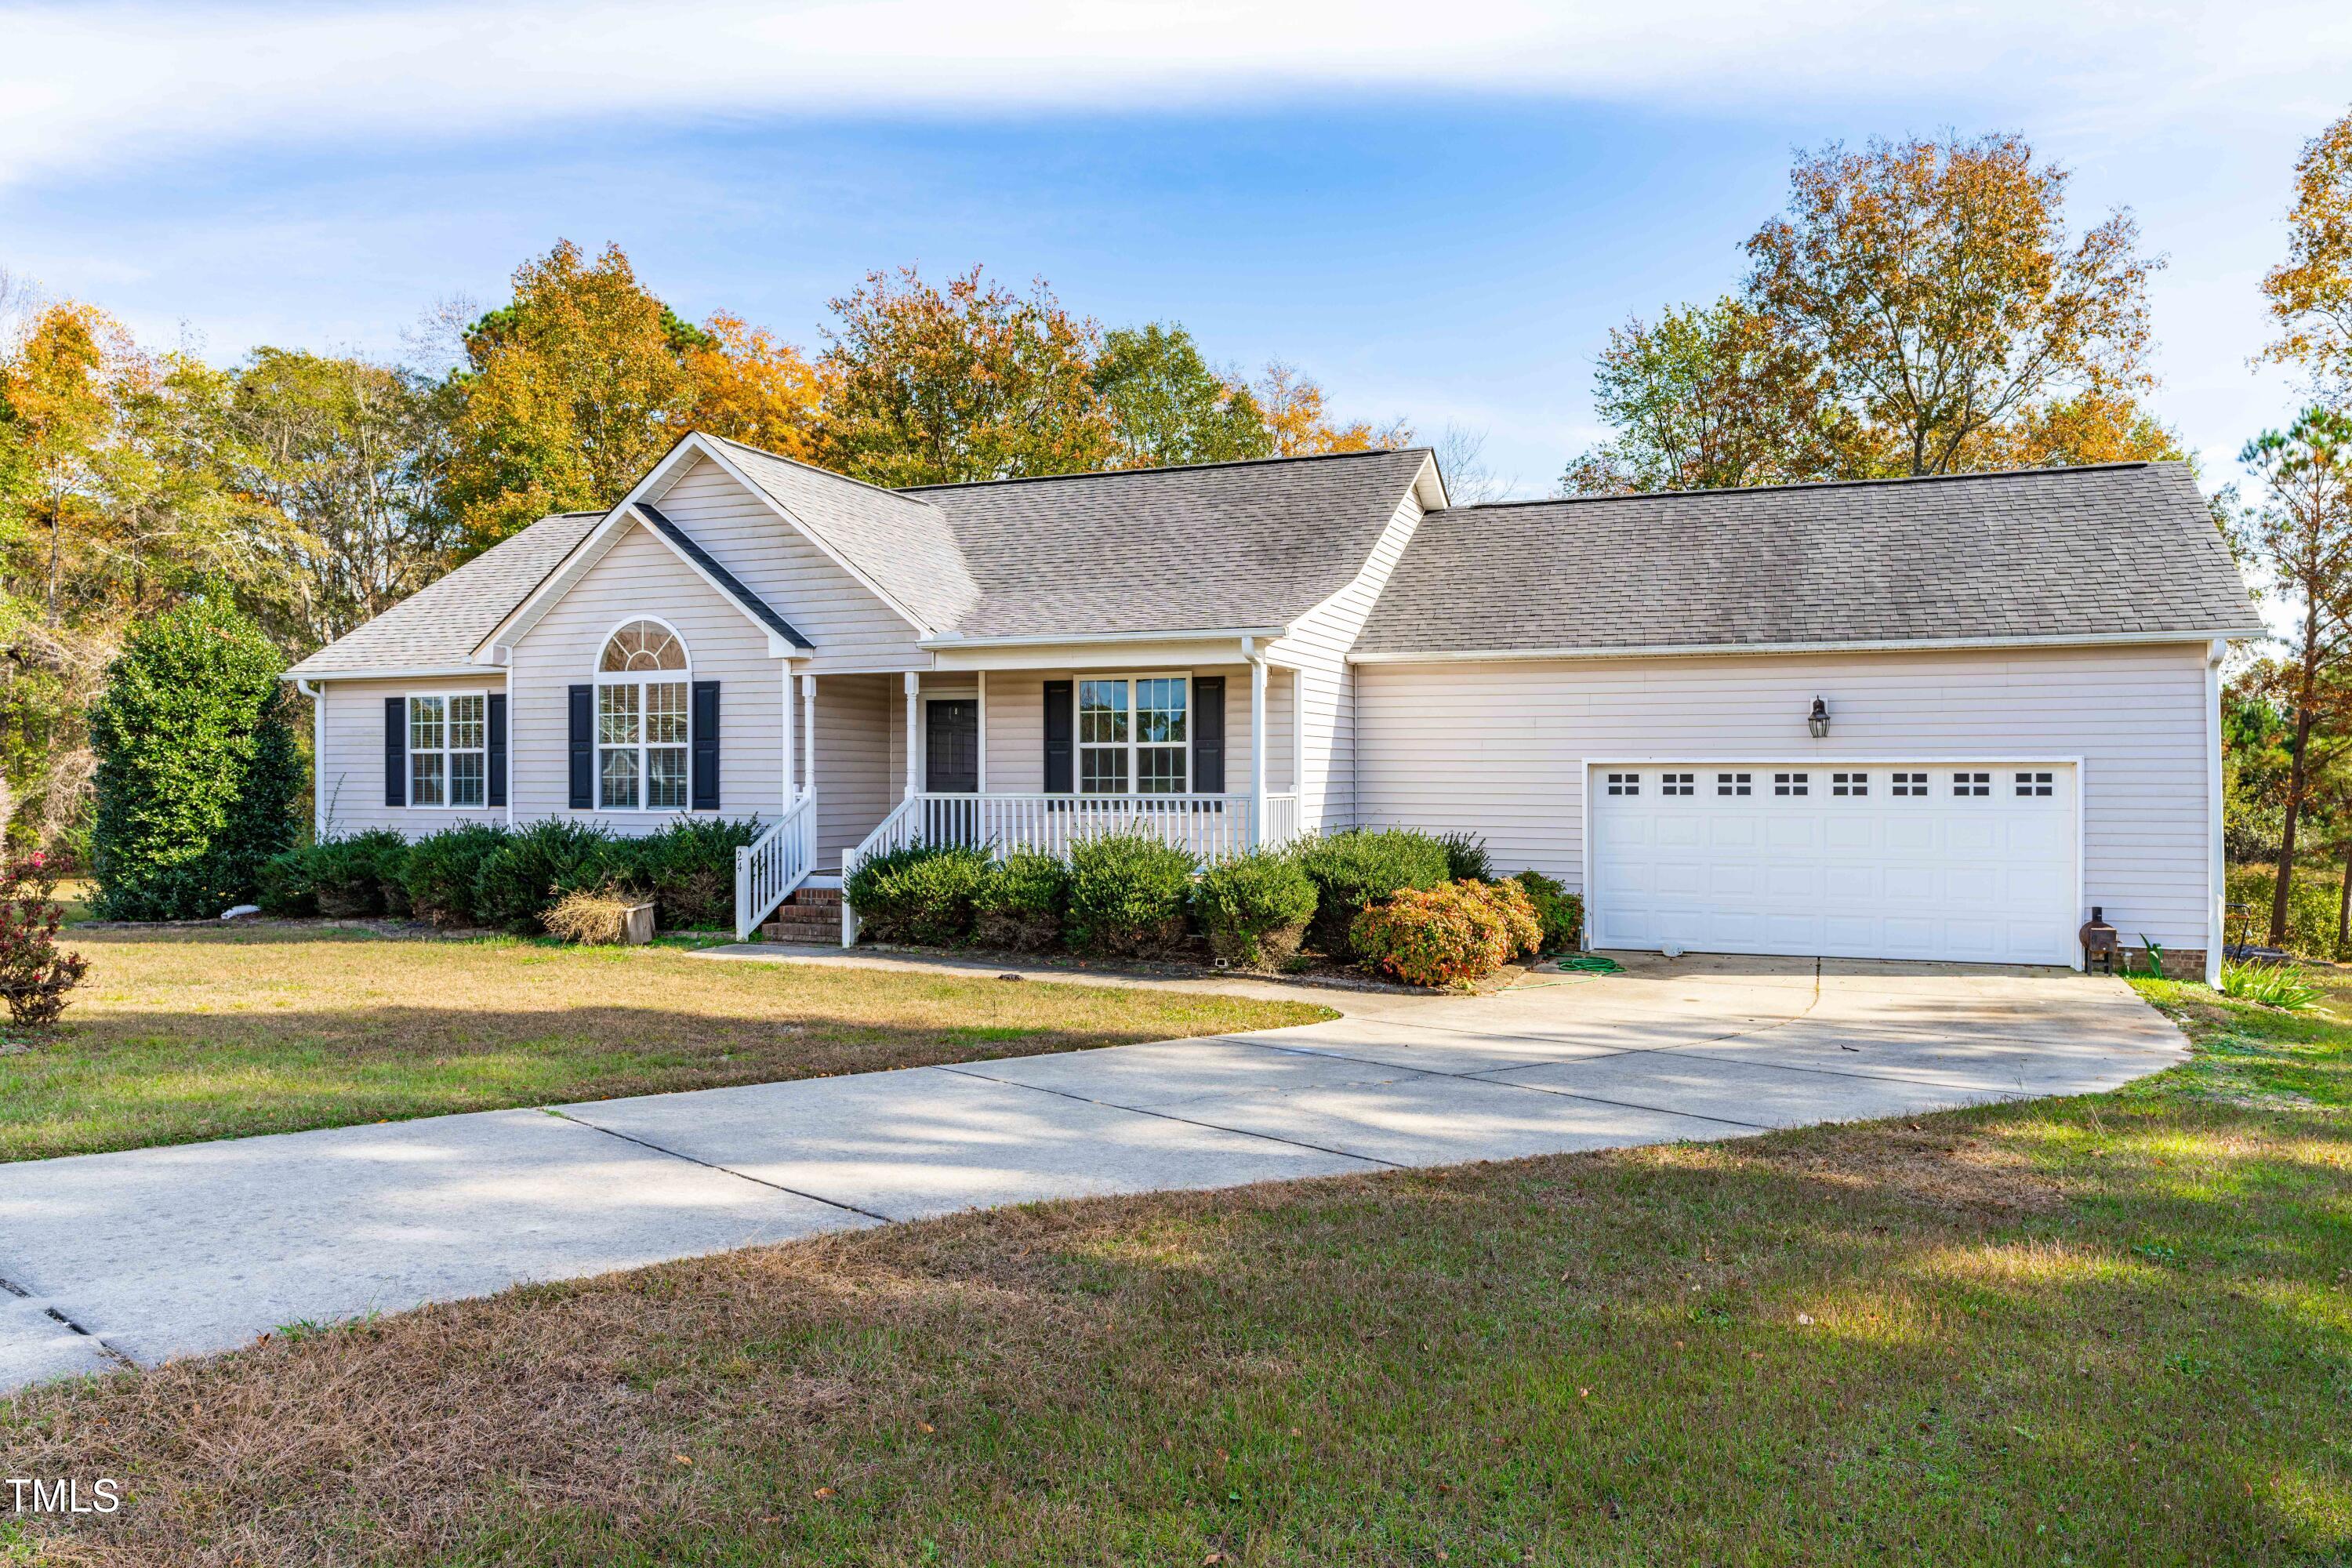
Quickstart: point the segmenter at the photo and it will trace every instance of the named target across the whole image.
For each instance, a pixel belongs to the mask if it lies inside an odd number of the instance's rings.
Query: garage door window
[[[1892,774],[1891,795],[1897,797],[1925,797],[1929,794],[1928,776],[1926,773],[1896,772]]]
[[[1982,797],[1990,795],[1990,773],[1983,772],[1960,772],[1954,774],[1954,795],[1961,797]]]
[[[1695,774],[1688,773],[1667,773],[1662,776],[1662,793],[1668,796],[1689,796],[1695,795]]]
[[[1866,796],[1869,792],[1867,773],[1832,773],[1832,795],[1841,797],[1851,796]]]
[[[1631,773],[1612,773],[1606,775],[1606,794],[1611,796],[1636,796],[1640,794],[1639,774]]]
[[[1779,796],[1804,796],[1809,795],[1810,773],[1776,773],[1774,776],[1774,794]]]
[[[2015,774],[2016,795],[2021,797],[2036,796],[2047,797],[2053,795],[2053,774],[2049,772],[2021,772]]]
[[[1721,773],[1717,775],[1717,793],[1718,796],[1746,796],[1751,794],[1751,774],[1745,773]]]

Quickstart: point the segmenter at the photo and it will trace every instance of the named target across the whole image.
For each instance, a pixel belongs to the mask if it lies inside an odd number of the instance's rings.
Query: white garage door
[[[1943,763],[1597,764],[1588,772],[1592,942],[1605,948],[2043,963],[2074,962],[2077,902],[2076,770],[2062,763]]]

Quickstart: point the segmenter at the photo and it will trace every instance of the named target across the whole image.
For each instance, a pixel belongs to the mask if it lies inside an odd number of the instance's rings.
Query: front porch
[[[746,936],[801,886],[839,887],[864,859],[916,845],[969,846],[1002,854],[1034,851],[1061,854],[1081,839],[1118,832],[1150,832],[1210,862],[1322,827],[1323,805],[1305,789],[1308,714],[1301,672],[1257,659],[1244,665],[1140,672],[1038,670],[803,673],[791,679],[783,713],[786,807],[760,840],[737,855],[737,934]],[[855,915],[844,914],[844,938],[854,939]]]

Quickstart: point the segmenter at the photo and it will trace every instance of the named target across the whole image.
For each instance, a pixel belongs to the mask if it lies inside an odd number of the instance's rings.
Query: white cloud
[[[680,0],[664,5],[592,4],[205,7],[131,4],[0,7],[0,183],[52,180],[126,162],[274,142],[394,143],[636,117],[671,121],[803,115],[1025,112],[1252,101],[1268,94],[1530,92],[1693,107],[1913,101],[1951,95],[2011,104],[2064,102],[2083,127],[2223,114],[2315,122],[2338,111],[2352,63],[2352,14],[2340,5],[2277,0],[2205,7],[1942,0],[1897,6],[1856,0],[1767,7],[1744,0],[1543,5],[1526,0],[1272,4],[1223,0],[804,1]]]

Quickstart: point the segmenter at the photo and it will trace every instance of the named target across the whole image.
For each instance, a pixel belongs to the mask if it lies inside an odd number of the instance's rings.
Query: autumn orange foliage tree
[[[2265,350],[2264,358],[2301,365],[2336,396],[2352,395],[2352,111],[2348,111],[2304,146],[2295,167],[2296,197],[2290,216],[2289,258],[2266,275],[2262,288],[2281,335]]]

